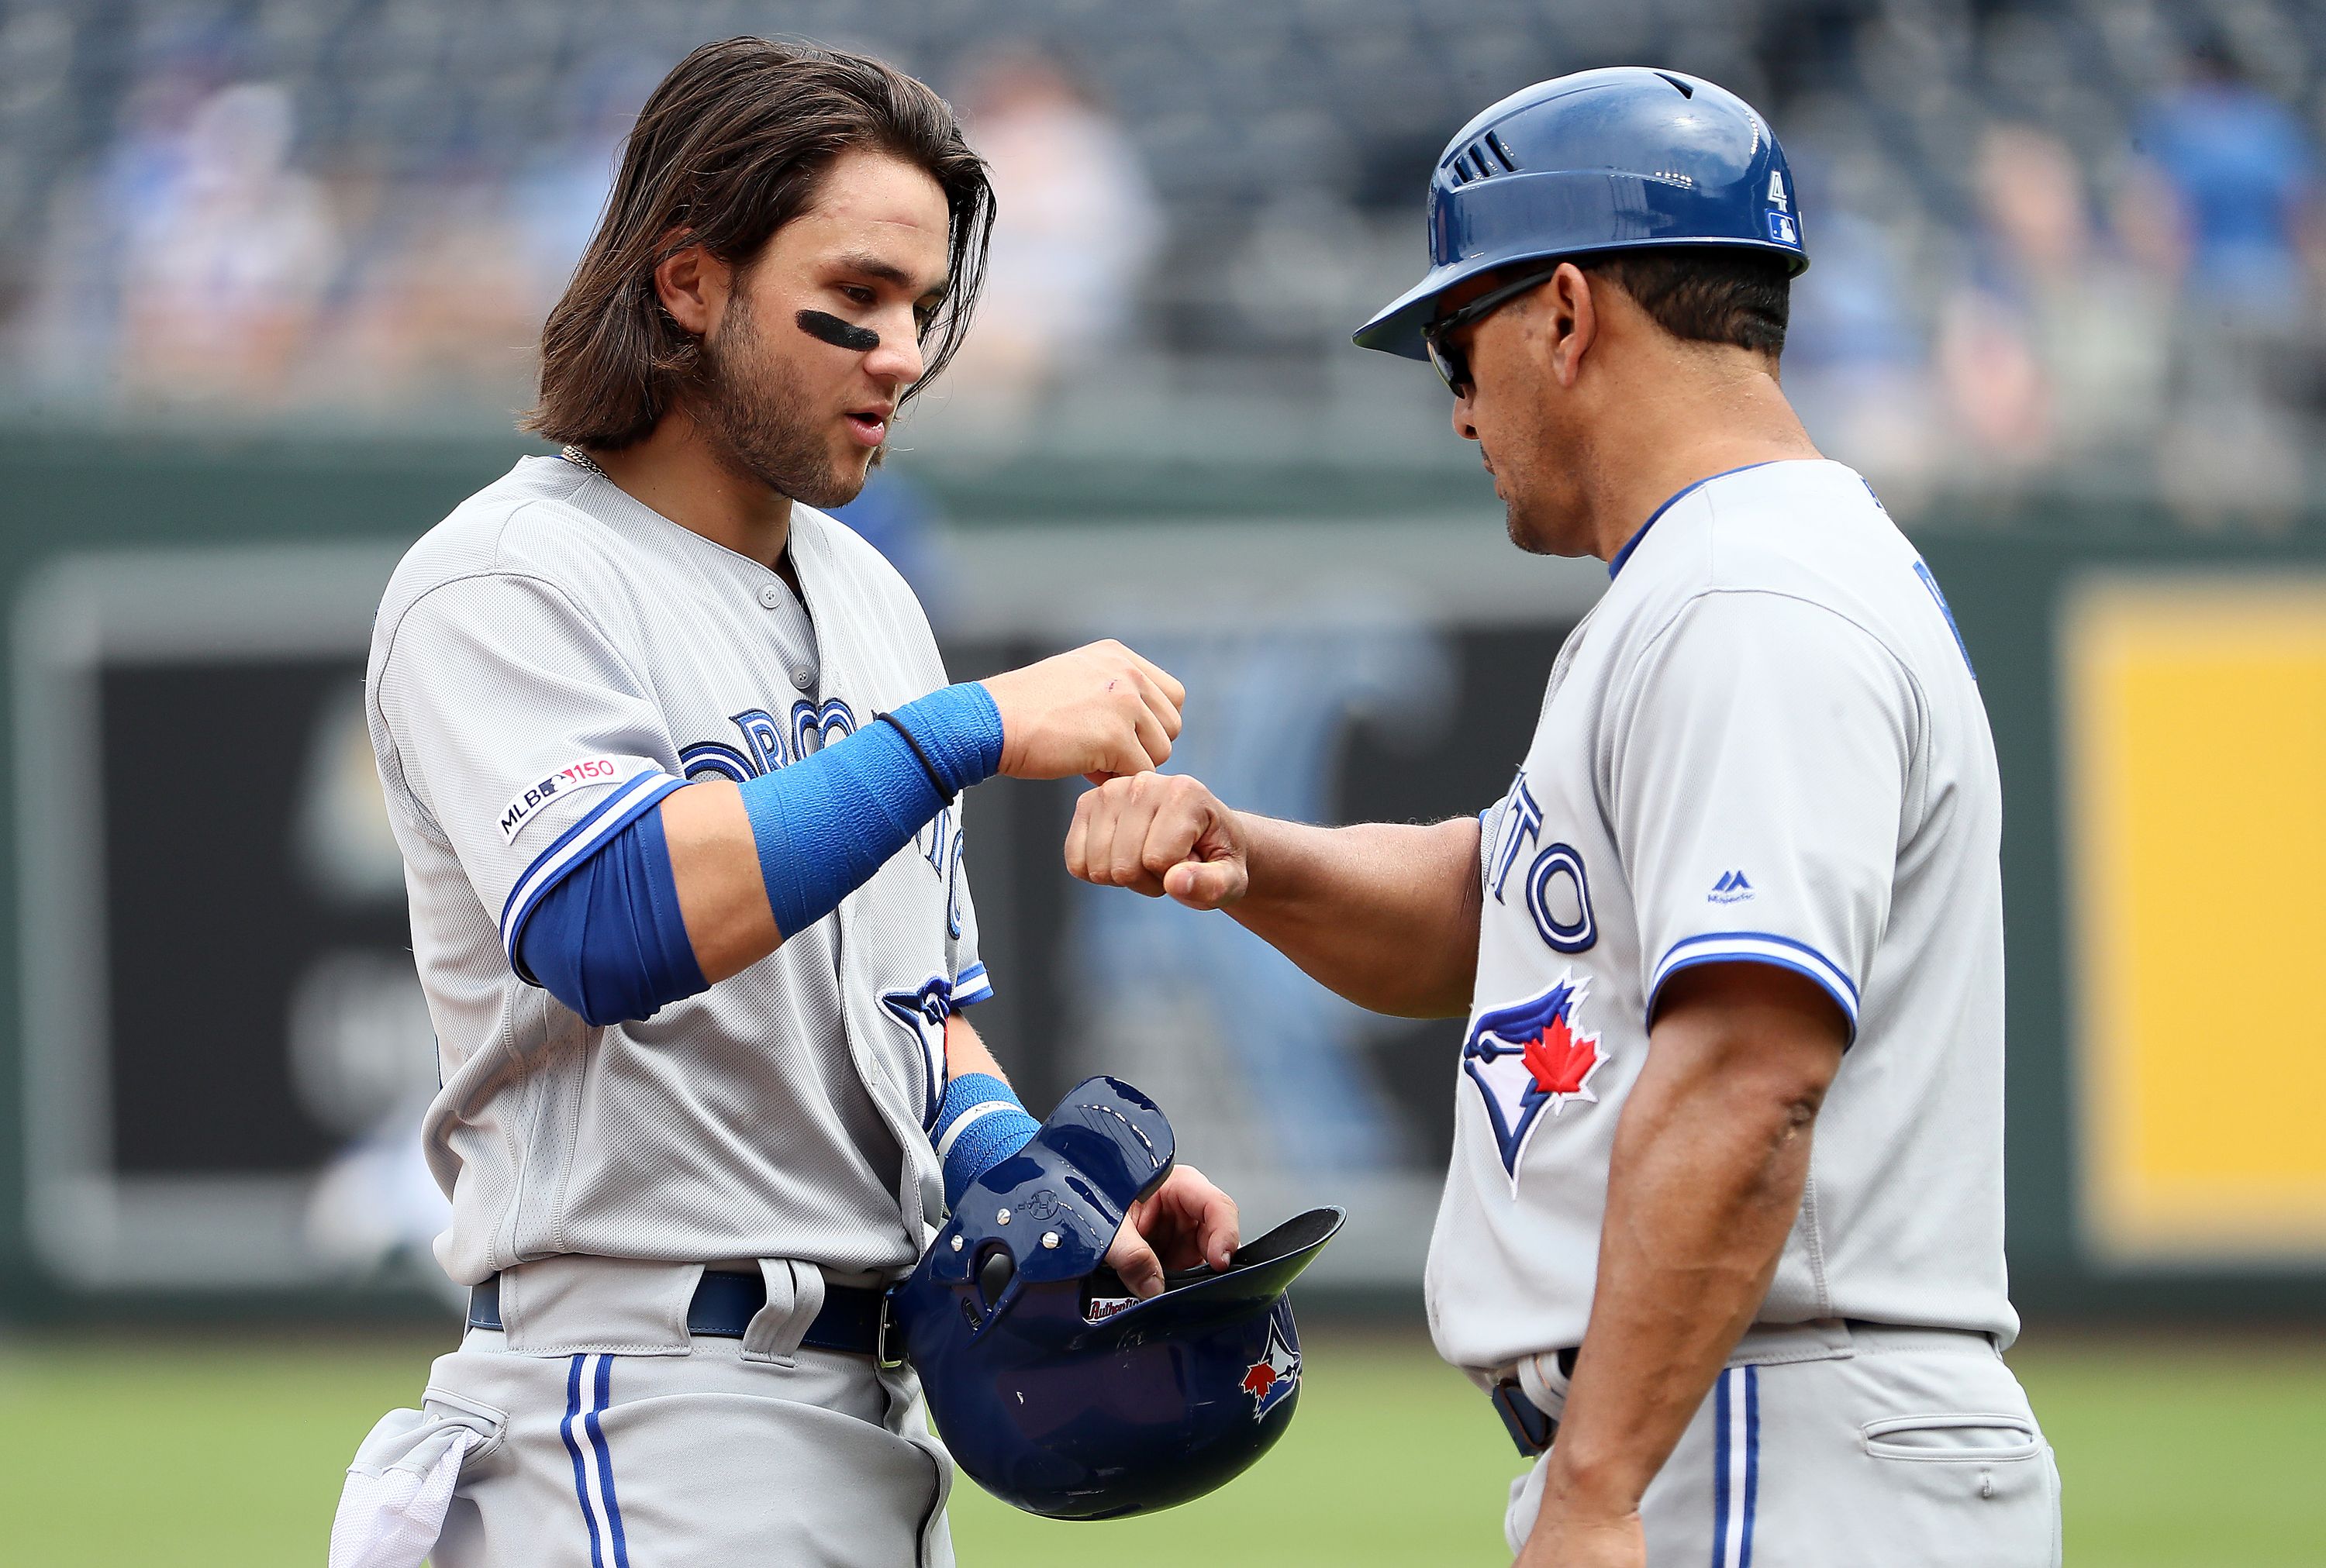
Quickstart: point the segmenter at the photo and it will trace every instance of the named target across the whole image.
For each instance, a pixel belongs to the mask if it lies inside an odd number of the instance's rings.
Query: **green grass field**
[[[320,1565],[340,1473],[357,1442],[381,1410],[414,1401],[433,1347],[412,1341],[262,1346],[230,1341],[174,1348],[148,1341],[20,1341],[0,1344],[0,1561],[16,1568],[265,1568]],[[1203,1502],[1148,1519],[1076,1526],[1028,1519],[974,1493],[957,1498],[954,1532],[963,1568],[1198,1562],[1205,1568],[1267,1564],[1501,1564],[1500,1500],[1518,1462],[1482,1400],[1415,1341],[1319,1332],[1311,1336],[1300,1413],[1289,1436],[1253,1473]],[[2013,1357],[2059,1452],[2066,1490],[2069,1563],[2078,1568],[2314,1568],[2326,1563],[2326,1335],[2209,1342],[2196,1337],[2088,1338],[2056,1330],[2033,1335]]]

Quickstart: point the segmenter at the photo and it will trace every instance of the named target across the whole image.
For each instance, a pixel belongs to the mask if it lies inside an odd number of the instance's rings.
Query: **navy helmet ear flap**
[[[1132,1204],[1161,1184],[1175,1159],[1175,1139],[1168,1119],[1151,1099],[1121,1080],[1102,1076],[1084,1081],[1061,1101],[1034,1139],[1073,1171],[1078,1192],[1112,1213],[1118,1225]],[[1007,1159],[989,1174],[1001,1185],[1009,1183]]]
[[[1283,1433],[1296,1406],[1301,1359],[1286,1287],[1341,1226],[1340,1209],[1315,1210],[1240,1248],[1223,1272],[1200,1266],[1169,1275],[1160,1295],[1134,1301],[1103,1258],[1129,1208],[1167,1179],[1176,1149],[1169,1124],[1154,1102],[1124,1081],[1101,1076],[1075,1087],[1024,1148],[974,1182],[911,1276],[890,1294],[890,1310],[938,1429],[961,1468],[987,1489],[1024,1510],[1058,1518],[1112,1517],[1172,1506],[1205,1493],[1248,1468]]]
[[[1163,1183],[1173,1162],[1175,1143],[1168,1119],[1151,1099],[1120,1080],[1102,1076],[1089,1079],[1070,1091],[1026,1146],[983,1174],[965,1191],[953,1217],[925,1260],[922,1269],[942,1285],[959,1285],[989,1268],[997,1248],[1011,1257],[1013,1276],[1031,1283],[1081,1279],[1098,1268],[1131,1205]]]

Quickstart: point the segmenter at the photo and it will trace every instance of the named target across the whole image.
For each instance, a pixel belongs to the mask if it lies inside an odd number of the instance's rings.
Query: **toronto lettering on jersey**
[[[965,841],[955,806],[948,803],[915,839],[916,847],[947,888],[946,917],[949,935],[957,940],[963,932],[960,906],[961,863]]]
[[[581,759],[570,764],[515,795],[504,808],[497,821],[505,843],[511,843],[547,803],[578,787],[614,782],[619,775],[619,765],[613,757],[601,756]]]
[[[681,771],[691,780],[719,776],[740,783],[795,763],[855,730],[859,723],[849,703],[837,697],[819,704],[804,699],[793,702],[788,725],[764,709],[748,709],[729,718],[740,735],[740,744],[714,740],[698,741],[680,750]]]
[[[1589,950],[1597,941],[1585,866],[1579,852],[1562,841],[1540,847],[1530,864],[1522,886],[1526,905],[1542,939],[1557,951],[1573,954]],[[1522,768],[1511,790],[1493,859],[1495,873],[1490,892],[1497,902],[1504,902],[1507,884],[1521,853],[1540,842],[1544,823],[1542,810],[1531,794]]]
[[[858,719],[846,700],[836,698],[818,703],[803,699],[793,702],[787,725],[764,709],[749,709],[730,717],[740,742],[700,741],[684,747],[679,754],[682,773],[691,781],[717,777],[740,783],[795,764],[858,728]],[[916,848],[947,887],[946,918],[949,934],[957,939],[963,930],[960,905],[961,860],[963,839],[955,806],[947,805],[915,838]]]
[[[1478,1090],[1515,1199],[1525,1149],[1547,1113],[1555,1118],[1570,1104],[1596,1102],[1590,1081],[1608,1058],[1597,1034],[1583,1027],[1581,1016],[1590,980],[1569,969],[1548,989],[1503,1006],[1485,1007],[1475,1015],[1463,1048],[1463,1071]],[[1493,868],[1487,892],[1498,905],[1521,899],[1537,934],[1545,944],[1561,954],[1578,954],[1596,945],[1598,936],[1582,853],[1563,840],[1545,841],[1546,817],[1521,768],[1512,784],[1488,864]]]

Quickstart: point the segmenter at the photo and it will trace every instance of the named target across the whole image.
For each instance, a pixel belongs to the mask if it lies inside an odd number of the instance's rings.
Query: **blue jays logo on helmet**
[[[1205,1264],[1167,1275],[1161,1294],[1130,1298],[1104,1255],[1130,1211],[1164,1182],[1177,1153],[1171,1127],[1157,1104],[1126,1083],[1102,1076],[1072,1090],[1027,1146],[973,1181],[910,1277],[890,1294],[890,1313],[939,1431],[961,1471],[1018,1508],[1057,1518],[1111,1518],[1186,1502],[1243,1473],[1282,1433],[1297,1414],[1302,1354],[1287,1289],[1344,1222],[1338,1208],[1311,1210],[1238,1247],[1223,1271]]]
[[[1302,1361],[1292,1330],[1289,1305],[1280,1301],[1270,1315],[1267,1342],[1262,1355],[1247,1369],[1241,1387],[1254,1401],[1253,1418],[1258,1420],[1292,1394],[1298,1387]]]
[[[1588,981],[1576,982],[1570,970],[1548,990],[1527,1000],[1481,1013],[1473,1023],[1464,1047],[1464,1071],[1477,1086],[1515,1193],[1521,1159],[1546,1109],[1557,1117],[1569,1103],[1596,1103],[1589,1081],[1607,1061],[1596,1034],[1580,1031],[1577,1016],[1587,992]]]

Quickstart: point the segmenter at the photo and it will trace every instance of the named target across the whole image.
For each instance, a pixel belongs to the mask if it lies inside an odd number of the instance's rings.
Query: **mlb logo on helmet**
[[[1771,209],[1765,214],[1771,241],[1788,246],[1799,246],[1798,227],[1791,212],[1791,199],[1785,185],[1784,173],[1773,169],[1770,174],[1766,199]]]

